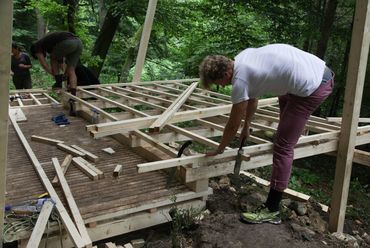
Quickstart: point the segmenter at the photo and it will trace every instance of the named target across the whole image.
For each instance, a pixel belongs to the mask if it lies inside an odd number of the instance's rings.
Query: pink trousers
[[[301,97],[289,94],[285,95],[279,97],[280,119],[274,143],[273,154],[273,167],[270,187],[278,191],[282,191],[287,188],[291,172],[294,153],[294,147],[297,143],[299,138],[303,131],[306,123],[309,117],[322,102],[331,94],[334,83],[334,77],[326,82],[322,83],[309,97]]]

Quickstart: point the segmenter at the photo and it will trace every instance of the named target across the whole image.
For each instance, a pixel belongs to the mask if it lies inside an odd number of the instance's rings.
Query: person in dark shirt
[[[79,61],[80,56],[82,52],[83,46],[81,40],[75,35],[69,32],[63,31],[58,32],[52,32],[48,34],[44,37],[32,44],[31,49],[31,55],[35,58],[37,58],[44,69],[55,78],[55,83],[52,88],[62,88],[63,74],[59,74],[60,62],[65,58],[66,66],[67,64],[64,74],[68,79],[70,83],[69,91],[74,95],[76,95],[77,80],[75,72],[75,69]],[[50,55],[50,68],[46,60],[46,54]]]
[[[32,81],[30,71],[30,69],[32,66],[30,58],[26,53],[21,52],[20,48],[16,43],[12,43],[12,48],[11,53],[12,51],[11,62],[11,69],[13,78],[13,82],[17,90],[18,89],[31,89],[32,87]]]

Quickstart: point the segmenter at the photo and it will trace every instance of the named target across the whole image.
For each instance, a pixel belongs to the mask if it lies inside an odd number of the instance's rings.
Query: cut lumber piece
[[[75,223],[80,234],[87,247],[92,247],[92,242],[89,236],[83,220],[73,196],[69,186],[64,176],[64,174],[57,158],[52,158],[52,162],[53,164],[63,192],[68,203],[69,207],[70,210]]]
[[[91,179],[94,180],[98,180],[99,178],[98,174],[82,162],[79,158],[80,157],[74,157],[72,160],[75,165],[85,174]]]
[[[9,108],[9,114],[13,116],[17,122],[22,122],[27,121],[27,119],[24,113],[21,108]]]
[[[71,145],[71,147],[85,154],[85,157],[89,160],[95,163],[98,162],[99,158],[99,157],[95,155],[76,145]]]
[[[124,245],[124,248],[134,248],[131,243],[128,243]]]
[[[60,143],[64,143],[64,141],[59,140],[45,137],[34,135],[32,135],[31,138],[32,141],[48,144],[53,145],[58,145]]]
[[[370,166],[370,152],[363,151],[361,150],[355,149],[354,152],[353,162],[364,165],[369,166]]]
[[[134,239],[136,240],[131,240],[131,242],[130,242],[134,248],[140,248],[144,247],[145,243],[145,240],[143,239]]]
[[[341,123],[342,121],[342,117],[326,117],[326,118],[328,121],[329,122]],[[370,123],[370,118],[364,118],[360,117],[358,121],[360,123]]]
[[[108,147],[110,148],[106,148],[102,149],[103,151],[111,155],[115,153],[115,152],[112,148]]]
[[[36,223],[34,227],[30,238],[27,244],[27,248],[30,248],[39,247],[40,242],[46,226],[54,206],[54,203],[50,200],[48,200],[44,202]]]
[[[303,201],[308,201],[311,197],[311,196],[295,191],[291,189],[288,188],[283,191],[284,194],[289,195],[287,196],[296,200]],[[244,175],[252,179],[258,183],[264,186],[268,187],[270,186],[270,182],[261,178],[258,177],[251,173],[245,171],[241,171],[240,174]],[[322,207],[322,211],[327,212],[328,210],[328,206],[321,204],[319,205]]]
[[[161,115],[155,120],[149,128],[150,131],[159,132],[163,127],[174,115],[181,107],[186,101],[191,94],[192,94],[198,83],[196,82],[190,85]]]
[[[114,243],[110,242],[106,243],[105,243],[104,247],[107,248],[117,248],[117,247]]]
[[[73,242],[76,247],[80,248],[86,246],[80,235],[76,227],[73,222],[69,216],[67,211],[64,207],[56,192],[46,174],[36,156],[30,146],[28,142],[14,118],[10,116],[10,119],[14,128],[15,129],[20,140],[36,171],[41,181],[48,192],[51,198],[55,201],[55,205],[60,215],[65,228],[72,239]]]
[[[40,101],[39,102],[39,98],[38,100],[34,95],[35,94],[30,93],[30,95],[36,106],[37,105],[42,105]]]
[[[117,165],[116,166],[114,170],[113,175],[114,177],[118,177],[122,172],[122,168],[123,166],[119,164]]]
[[[79,151],[67,145],[62,143],[58,143],[57,146],[59,149],[64,151],[68,153],[74,155],[72,156],[77,156],[84,157],[85,155],[85,153]]]
[[[84,159],[80,157],[77,157],[77,159],[83,163],[89,168],[97,174],[99,179],[105,178],[104,177],[104,173],[95,166],[90,163]]]
[[[61,165],[61,167],[64,175],[66,173],[72,161],[72,155],[68,154],[70,155],[67,155]],[[52,184],[55,186],[59,185],[59,181],[57,176],[56,175],[52,181]]]

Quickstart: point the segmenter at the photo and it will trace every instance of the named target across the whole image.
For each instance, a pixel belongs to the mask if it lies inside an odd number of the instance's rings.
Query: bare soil
[[[354,222],[347,220],[344,231],[350,234],[354,239],[339,240],[329,233],[327,229],[328,214],[321,211],[320,206],[315,202],[300,203],[289,199],[283,200],[281,213],[283,221],[281,225],[265,224],[248,224],[241,222],[239,216],[242,211],[251,210],[265,201],[267,194],[267,189],[257,185],[247,178],[243,178],[235,184],[227,177],[212,179],[210,185],[214,191],[207,201],[207,213],[203,213],[203,218],[187,229],[183,229],[180,233],[175,233],[172,224],[162,225],[115,238],[113,242],[123,245],[133,239],[141,238],[146,241],[146,247],[157,248],[178,247],[211,248],[268,247],[287,247],[291,248],[296,247],[302,248],[315,247],[370,247],[365,239],[360,238],[370,227],[359,226]],[[303,211],[296,210],[297,206],[301,207]]]

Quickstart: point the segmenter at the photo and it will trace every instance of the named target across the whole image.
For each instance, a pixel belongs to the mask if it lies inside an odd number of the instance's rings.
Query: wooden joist
[[[77,159],[87,166],[87,167],[93,171],[97,174],[99,179],[105,178],[104,177],[104,173],[95,166],[90,163],[81,157],[77,157],[76,159]]]
[[[79,151],[84,154],[85,154],[84,158],[85,157],[89,160],[95,163],[98,162],[99,158],[99,157],[84,149],[76,145],[71,145],[71,147]]]
[[[91,179],[93,180],[97,180],[99,179],[99,175],[93,170],[84,163],[77,157],[74,157],[72,160],[73,163],[85,174]]]
[[[48,200],[44,202],[40,212],[36,223],[34,227],[30,238],[28,242],[26,247],[29,248],[39,247],[40,242],[44,232],[50,216],[54,206],[54,203],[50,200]]]
[[[66,173],[72,161],[72,155],[68,154],[70,155],[67,155],[61,165],[61,168],[63,172],[63,174],[67,174]],[[52,181],[52,184],[55,186],[59,185],[59,181],[57,176],[56,175]]]
[[[326,118],[328,122],[341,123],[342,121],[342,117],[326,117]],[[365,118],[360,117],[358,121],[360,123],[370,123],[370,118]]]
[[[198,83],[192,83],[172,104],[153,122],[149,128],[150,131],[159,132],[181,107],[186,101],[191,94],[192,94]]]
[[[81,152],[78,150],[71,147],[67,145],[62,143],[58,143],[57,146],[60,150],[64,151],[74,156],[79,156],[84,157],[85,155],[85,153]]]
[[[59,140],[45,137],[34,135],[32,135],[31,138],[32,141],[48,144],[52,145],[56,145],[64,143],[64,141]]]
[[[73,197],[72,193],[68,184],[64,176],[63,170],[62,169],[57,158],[52,158],[52,162],[56,172],[63,192],[68,203],[69,208],[71,211],[72,216],[79,232],[87,248],[88,247],[92,247],[92,242],[90,238],[79,210],[77,205]]]
[[[109,123],[104,123],[93,125],[88,125],[87,130],[91,132],[95,139],[97,138],[129,131],[146,128],[149,128],[152,123],[160,116],[150,116],[146,117],[138,118],[127,120],[117,121]],[[172,119],[167,123],[174,123],[181,122],[220,115],[225,114],[230,112],[232,104],[228,105],[206,108],[198,109],[186,111],[176,113]],[[266,104],[270,104],[277,101],[275,97],[272,99],[263,99],[259,101],[259,106],[263,106]]]

